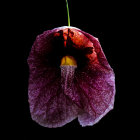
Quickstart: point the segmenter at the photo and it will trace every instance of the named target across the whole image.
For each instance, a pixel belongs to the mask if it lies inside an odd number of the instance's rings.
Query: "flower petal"
[[[115,89],[115,77],[114,73],[107,60],[104,54],[98,39],[87,33],[82,31],[79,28],[69,27],[66,26],[57,28],[47,31],[37,37],[33,45],[32,49],[28,58],[28,62],[30,71],[29,86],[29,92],[28,92],[30,108],[32,119],[41,125],[47,127],[60,127],[66,124],[71,121],[77,117],[79,121],[82,126],[92,125],[96,123],[106,114],[112,109],[114,105]],[[62,72],[59,66],[61,58],[64,54],[62,46],[66,47],[68,38],[74,45],[73,47],[77,49],[85,49],[84,51],[89,53],[86,56],[90,61],[83,67],[75,69],[72,79],[68,77],[70,76],[63,78],[66,80],[71,79],[66,82],[71,82],[69,87],[69,83],[64,84],[65,88],[62,83]],[[72,32],[69,37],[67,35],[68,27]],[[79,60],[77,55],[76,59],[80,61],[82,57]],[[63,32],[60,36],[61,30]]]
[[[66,124],[76,118],[78,115],[79,110],[77,106],[65,95],[61,85],[61,70],[58,66],[58,68],[51,66],[47,59],[46,59],[51,51],[52,43],[52,37],[54,33],[54,32],[50,31],[48,31],[43,33],[43,34],[38,36],[33,46],[30,54],[28,58],[28,62],[30,70],[29,85],[28,91],[30,110],[32,119],[41,125],[45,127],[60,127]]]
[[[82,126],[91,125],[95,124],[96,123],[112,109],[113,109],[114,104],[115,92],[115,77],[114,73],[107,60],[104,54],[99,42],[97,38],[94,37],[89,34],[82,31],[79,31],[82,33],[91,40],[94,46],[96,54],[97,52],[97,57],[98,61],[94,62],[94,61],[91,63],[81,71],[81,70],[76,73],[77,84],[75,84],[78,90],[79,89],[80,89],[80,93],[83,94],[84,94],[88,101],[86,105],[84,105],[85,107],[83,113],[78,116],[79,121]]]

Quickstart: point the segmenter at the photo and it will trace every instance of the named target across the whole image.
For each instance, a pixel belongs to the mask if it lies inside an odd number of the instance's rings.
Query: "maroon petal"
[[[43,33],[43,34],[38,36],[33,46],[30,54],[28,59],[29,69],[30,67],[29,87],[28,92],[30,108],[31,115],[32,119],[41,125],[47,127],[60,127],[66,124],[74,119],[78,116],[78,111],[79,113],[78,107],[65,95],[61,85],[61,72],[60,67],[56,68],[52,66],[50,66],[50,64],[46,58],[52,50],[53,46],[52,45],[52,37],[55,33],[51,31],[48,31]]]
[[[101,48],[99,41],[94,37],[89,34],[84,32],[79,29],[72,27],[68,27],[66,26],[47,31],[37,37],[30,54],[28,60],[30,70],[29,87],[29,93],[28,91],[29,98],[30,110],[33,121],[34,120],[41,125],[47,127],[60,127],[66,124],[71,121],[77,117],[79,121],[82,126],[92,125],[96,123],[108,112],[112,109],[114,104],[115,86],[114,72],[108,63],[106,58]],[[63,51],[58,52],[60,47],[67,44],[77,49],[78,51],[86,47],[88,49],[84,50],[90,53],[86,56],[90,60],[88,64],[82,68],[70,69],[75,71],[69,71],[69,75],[66,75],[67,67],[63,73],[63,68],[59,68],[59,63],[63,55]],[[68,28],[72,31],[71,36],[65,36],[65,34],[60,35],[60,32]],[[65,37],[71,41],[73,43],[66,42]],[[82,61],[82,59],[75,56],[78,61]],[[55,35],[56,37],[58,32],[58,36],[55,41]],[[89,50],[93,48],[93,52]],[[58,55],[56,54],[61,53]]]
[[[79,121],[82,126],[92,125],[96,123],[112,109],[113,109],[114,104],[115,92],[115,77],[114,73],[107,60],[104,54],[99,42],[97,38],[94,37],[89,34],[82,31],[79,31],[82,33],[92,42],[94,47],[95,47],[95,51],[97,54],[97,58],[98,62],[91,62],[88,66],[83,69],[83,71],[77,71],[76,75],[75,75],[77,82],[75,85],[77,89],[80,89],[80,93],[86,97],[87,103],[85,106],[83,113],[78,116]]]

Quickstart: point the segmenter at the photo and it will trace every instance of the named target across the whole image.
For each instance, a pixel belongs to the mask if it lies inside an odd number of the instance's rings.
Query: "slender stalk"
[[[68,19],[68,26],[70,26],[70,17],[69,12],[68,1],[66,0],[67,13]]]

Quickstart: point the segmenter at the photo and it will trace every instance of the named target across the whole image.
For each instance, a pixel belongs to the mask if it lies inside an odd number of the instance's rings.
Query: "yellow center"
[[[69,56],[64,56],[61,60],[61,66],[64,65],[77,66],[77,63],[75,59],[73,58],[75,57]]]

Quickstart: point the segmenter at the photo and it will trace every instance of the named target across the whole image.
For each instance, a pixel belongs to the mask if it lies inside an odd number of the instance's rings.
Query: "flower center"
[[[64,56],[61,60],[61,66],[67,65],[72,66],[77,66],[77,63],[74,57],[70,56]]]

